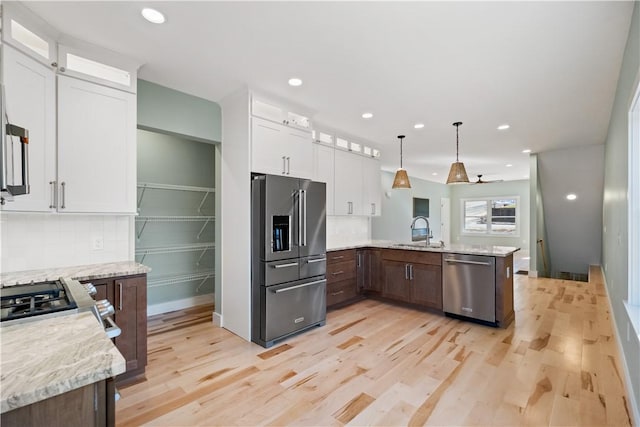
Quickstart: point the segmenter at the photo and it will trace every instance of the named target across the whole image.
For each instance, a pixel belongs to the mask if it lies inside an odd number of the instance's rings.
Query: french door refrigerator
[[[270,347],[278,340],[312,327],[325,325],[326,316],[326,184],[302,179],[272,175],[255,175],[252,180],[252,341],[265,347]]]

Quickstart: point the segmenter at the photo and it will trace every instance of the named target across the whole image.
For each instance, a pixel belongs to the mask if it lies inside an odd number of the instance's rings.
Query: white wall
[[[392,189],[394,174],[390,172],[382,171],[381,176],[382,194],[382,216],[372,218],[372,238],[382,240],[392,240],[400,242],[411,242],[411,231],[410,227],[413,216],[413,197],[429,199],[429,220],[434,240],[439,241],[441,237],[440,199],[449,197],[449,189],[447,185],[410,177],[411,189]]]
[[[0,269],[2,273],[16,271],[72,266],[87,264],[133,260],[133,217],[129,216],[17,213],[4,213],[0,214],[1,242],[2,251]],[[94,238],[102,238],[104,244],[101,250],[93,250],[93,242]]]
[[[220,198],[220,218],[215,219],[222,222],[221,236],[217,241],[216,251],[220,251],[221,259],[221,271],[215,273],[221,276],[221,308],[216,307],[216,313],[221,316],[221,325],[249,342],[251,338],[251,233],[250,202],[250,158],[249,111],[249,98],[246,90],[229,96],[222,101],[222,128]]]
[[[473,185],[451,185],[451,229],[452,243],[511,246],[528,249],[529,243],[530,208],[529,193],[529,180],[512,181]],[[462,199],[474,198],[503,197],[509,197],[518,195],[520,204],[519,211],[519,233],[518,237],[494,236],[470,236],[462,234]]]

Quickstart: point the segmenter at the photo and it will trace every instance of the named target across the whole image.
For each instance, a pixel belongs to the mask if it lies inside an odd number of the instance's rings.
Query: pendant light
[[[405,138],[405,135],[399,135],[398,138],[400,141],[400,168],[396,172],[393,183],[392,187],[393,189],[404,188],[411,188],[409,178],[406,171],[402,166],[402,146],[403,138]]]
[[[456,162],[452,163],[450,171],[446,183],[449,184],[470,183],[463,163],[459,161],[458,155],[459,137],[458,130],[459,132],[459,126],[463,124],[462,122],[456,122],[452,125],[456,127]]]

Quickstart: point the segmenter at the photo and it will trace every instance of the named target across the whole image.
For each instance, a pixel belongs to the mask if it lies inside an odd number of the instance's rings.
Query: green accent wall
[[[630,396],[635,405],[636,417],[640,406],[640,348],[639,331],[628,333],[629,328],[633,331],[624,303],[628,296],[629,279],[628,274],[628,164],[629,130],[628,117],[631,102],[640,78],[640,3],[635,2],[631,25],[619,78],[605,145],[605,165],[603,219],[603,262],[607,288],[613,310],[618,336],[622,345],[626,367],[631,381],[633,396]],[[635,422],[639,423],[640,419],[636,418]]]
[[[158,130],[164,133],[180,136],[203,142],[221,142],[221,108],[217,103],[201,98],[174,90],[154,83],[139,79],[137,83],[138,97],[137,101],[138,128],[148,130]]]

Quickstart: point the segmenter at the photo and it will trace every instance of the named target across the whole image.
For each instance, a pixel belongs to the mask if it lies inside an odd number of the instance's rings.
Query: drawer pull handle
[[[340,291],[331,293],[332,296],[336,296],[344,293],[344,290],[342,290]]]
[[[344,271],[339,271],[337,272],[333,272],[332,275],[334,276],[342,274],[344,274]]]
[[[293,262],[293,263],[282,264],[276,265],[272,265],[272,269],[273,268],[277,269],[290,267],[297,266],[298,264],[297,262]]]
[[[327,282],[326,281],[326,279],[321,279],[323,280],[319,280],[306,283],[292,286],[286,288],[282,288],[275,290],[271,291],[276,294],[289,291],[301,288],[319,284]]]
[[[331,260],[337,260],[342,259],[345,257],[343,256],[335,256],[331,258],[333,259]]]
[[[318,259],[311,259],[306,262],[310,264],[313,263],[323,262],[327,260],[324,258],[320,258]]]

